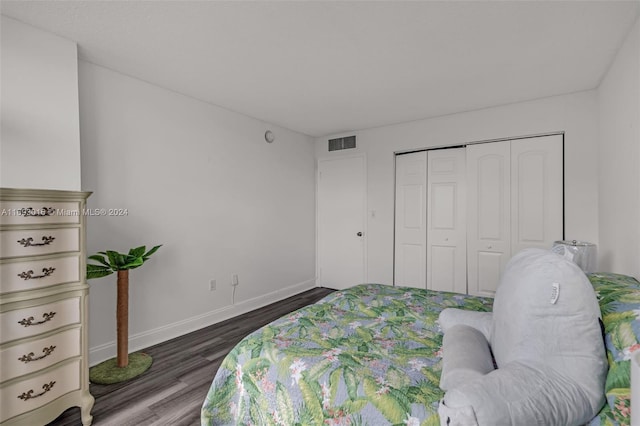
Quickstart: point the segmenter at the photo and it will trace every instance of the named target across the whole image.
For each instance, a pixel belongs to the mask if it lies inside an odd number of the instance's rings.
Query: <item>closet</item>
[[[396,172],[394,284],[399,285],[493,297],[506,263],[514,253],[528,247],[551,248],[553,241],[563,239],[563,135],[544,136],[473,144],[462,147],[439,149],[396,155]]]

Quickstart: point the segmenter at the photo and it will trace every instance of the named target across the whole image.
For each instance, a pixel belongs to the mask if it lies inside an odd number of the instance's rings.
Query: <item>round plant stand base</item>
[[[153,361],[152,357],[144,353],[139,352],[128,355],[129,362],[127,367],[118,367],[116,363],[116,358],[110,359],[90,368],[89,374],[89,378],[92,383],[105,385],[123,382],[141,375],[151,367]]]

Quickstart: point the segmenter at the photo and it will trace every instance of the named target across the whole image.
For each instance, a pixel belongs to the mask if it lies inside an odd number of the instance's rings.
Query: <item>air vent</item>
[[[331,151],[356,148],[356,135],[341,138],[331,139],[328,142],[328,150]]]

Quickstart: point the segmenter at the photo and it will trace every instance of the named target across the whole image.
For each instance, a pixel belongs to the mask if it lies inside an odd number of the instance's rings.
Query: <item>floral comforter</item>
[[[439,387],[442,335],[437,322],[440,311],[448,306],[478,311],[491,311],[492,299],[450,293],[373,284],[364,284],[329,295],[320,301],[279,319],[249,335],[232,350],[219,368],[202,408],[202,425],[381,425],[385,424],[416,425],[440,425],[436,407],[443,394]]]
[[[605,343],[609,367],[605,387],[605,393],[607,402],[596,418],[588,426],[614,426],[631,425],[631,358],[640,352],[640,283],[633,277],[618,274],[606,273],[596,273],[588,276],[597,294],[605,330]],[[637,422],[635,416],[633,424]]]
[[[202,425],[250,424],[255,425],[439,425],[436,407],[443,394],[439,387],[442,335],[436,322],[440,311],[448,306],[480,311],[491,311],[492,299],[425,290],[368,284],[331,294],[317,303],[299,310],[268,325],[246,337],[226,358],[218,371],[202,408]],[[601,307],[609,367],[605,388],[607,403],[588,426],[630,425],[630,359],[640,348],[640,283],[631,276],[600,273],[589,275]]]

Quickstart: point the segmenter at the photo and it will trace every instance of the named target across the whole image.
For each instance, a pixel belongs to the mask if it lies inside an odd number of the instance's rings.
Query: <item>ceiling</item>
[[[322,136],[596,88],[640,13],[640,1],[548,1],[472,2],[328,1],[298,2],[269,1],[1,1],[1,13],[77,42],[81,59],[240,113],[312,136]]]

